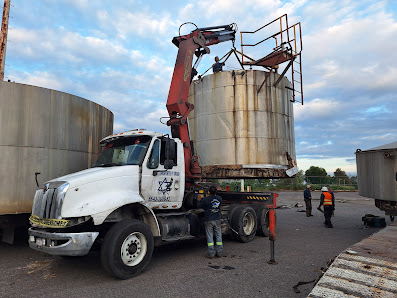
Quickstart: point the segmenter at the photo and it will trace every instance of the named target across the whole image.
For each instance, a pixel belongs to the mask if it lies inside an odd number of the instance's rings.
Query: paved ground
[[[365,214],[384,215],[374,205],[373,200],[359,197],[357,193],[336,193],[337,204],[335,214],[332,220],[335,229],[327,229],[323,227],[324,216],[314,208],[314,217],[307,218],[304,212],[298,212],[304,208],[292,207],[297,203],[303,204],[302,192],[279,192],[278,205],[288,207],[277,209],[277,237],[275,249],[277,265],[267,265],[270,255],[270,244],[267,238],[257,237],[250,243],[244,244],[224,239],[224,243],[227,256],[222,258],[209,260],[204,257],[206,250],[205,241],[201,240],[186,242],[156,249],[151,263],[144,274],[126,281],[117,280],[109,276],[101,269],[98,254],[94,253],[82,258],[68,259],[50,256],[31,250],[23,241],[14,245],[0,244],[0,297],[126,297],[296,297],[306,297],[314,284],[300,286],[301,293],[295,293],[292,287],[300,281],[308,281],[316,279],[327,262],[351,245],[379,230],[375,228],[364,229],[360,218]],[[320,192],[315,192],[312,197],[319,198]],[[315,208],[319,203],[318,199],[313,202]],[[390,224],[389,217],[386,222]]]

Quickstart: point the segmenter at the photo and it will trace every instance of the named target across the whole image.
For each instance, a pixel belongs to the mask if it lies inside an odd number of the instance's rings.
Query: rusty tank
[[[291,84],[286,77],[281,78],[276,87],[272,86],[281,76],[273,72],[269,74],[265,71],[255,70],[242,70],[238,71],[225,71],[206,76],[190,85],[189,102],[194,104],[194,109],[189,116],[189,122],[191,138],[194,142],[195,149],[200,158],[204,178],[277,178],[290,177],[287,170],[296,169],[296,162],[293,109]],[[264,86],[260,87],[265,80]]]
[[[113,113],[104,107],[91,101],[74,95],[45,88],[9,82],[0,82],[0,215],[30,213],[36,188],[35,173],[39,172],[38,179],[39,183],[90,167],[94,162],[100,151],[99,140],[113,132]]]

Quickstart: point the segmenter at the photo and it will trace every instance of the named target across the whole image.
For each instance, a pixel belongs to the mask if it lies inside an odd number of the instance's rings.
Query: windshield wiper
[[[122,164],[111,163],[107,163],[107,164],[96,165],[95,167],[110,167],[117,166],[121,166]]]

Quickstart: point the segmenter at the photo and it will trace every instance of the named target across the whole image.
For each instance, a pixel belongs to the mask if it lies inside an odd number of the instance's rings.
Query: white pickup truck
[[[205,196],[208,185],[199,183],[194,186],[185,187],[185,166],[182,141],[162,134],[143,130],[134,130],[109,136],[102,140],[103,151],[92,168],[48,181],[38,188],[35,195],[30,221],[32,226],[29,230],[29,245],[33,249],[54,255],[67,256],[85,256],[93,247],[100,247],[102,264],[106,271],[117,278],[126,279],[132,277],[142,272],[151,259],[154,246],[167,242],[194,238],[203,235],[203,210],[197,209],[197,198]],[[256,234],[267,235],[268,223],[268,207],[275,204],[276,193],[237,193],[225,192],[221,194],[224,201],[222,212],[223,231],[239,241],[250,242]]]

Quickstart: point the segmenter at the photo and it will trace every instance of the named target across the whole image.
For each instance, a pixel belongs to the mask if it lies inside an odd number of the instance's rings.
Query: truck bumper
[[[37,230],[31,227],[28,232],[29,236],[29,247],[35,250],[44,252],[52,255],[75,256],[82,256],[87,255],[99,233],[99,232],[68,233],[54,233],[46,231]]]

